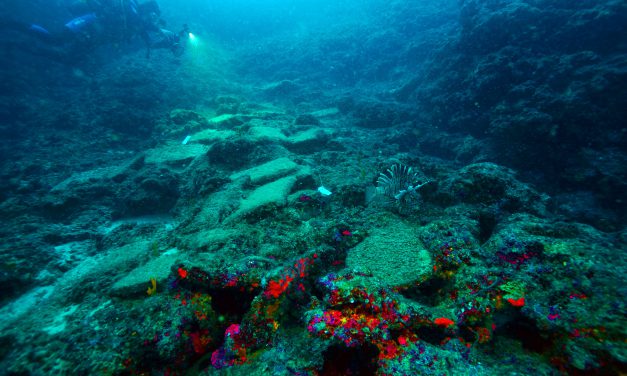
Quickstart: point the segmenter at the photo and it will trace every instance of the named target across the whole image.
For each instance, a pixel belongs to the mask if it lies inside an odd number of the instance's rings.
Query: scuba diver
[[[139,37],[143,42],[147,50],[146,56],[149,57],[151,50],[161,48],[171,50],[175,56],[180,56],[184,52],[183,33],[188,34],[187,25],[178,33],[165,29],[165,22],[160,18],[161,14],[160,8],[155,0],[149,0],[140,3],[136,0],[81,0],[72,2],[69,9],[74,18],[67,22],[60,30],[52,32],[40,25],[34,24],[29,25],[11,20],[2,22],[6,28],[26,34],[37,39],[44,45],[24,48],[35,54],[39,54],[63,61],[74,61],[101,46],[112,45],[130,44],[135,37]]]
[[[184,51],[185,46],[183,42],[186,36],[190,33],[188,25],[184,24],[182,29],[177,33],[175,33],[166,29],[160,28],[156,36],[152,38],[150,42],[148,43],[147,54],[146,56],[149,57],[151,47],[152,48],[162,48],[169,49],[177,57],[182,55]]]

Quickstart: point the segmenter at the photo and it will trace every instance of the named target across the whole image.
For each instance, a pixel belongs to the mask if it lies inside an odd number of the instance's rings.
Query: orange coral
[[[149,296],[153,295],[156,291],[157,287],[157,283],[155,278],[151,278],[150,280],[151,286],[147,288],[147,293]]]

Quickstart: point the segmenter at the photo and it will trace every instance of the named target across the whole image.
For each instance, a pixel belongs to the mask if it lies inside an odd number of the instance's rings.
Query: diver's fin
[[[37,34],[41,34],[46,36],[50,36],[51,34],[48,30],[41,26],[36,24],[31,24],[28,29],[31,32]]]

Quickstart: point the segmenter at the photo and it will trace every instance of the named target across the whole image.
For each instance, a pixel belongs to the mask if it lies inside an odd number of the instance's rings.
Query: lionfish
[[[406,209],[410,208],[419,203],[420,199],[420,195],[418,191],[423,187],[431,182],[427,180],[421,183],[422,178],[422,174],[416,172],[410,167],[400,164],[395,164],[385,172],[380,173],[377,182],[377,192],[386,197],[388,203],[395,205],[400,212]]]

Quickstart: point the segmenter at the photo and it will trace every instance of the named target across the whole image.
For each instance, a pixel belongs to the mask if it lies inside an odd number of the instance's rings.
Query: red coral
[[[189,272],[181,267],[180,266],[177,270],[179,276],[183,279],[187,278]]]
[[[525,304],[525,299],[526,298],[522,297],[518,299],[508,298],[507,300],[512,306],[517,307],[523,307]]]
[[[276,281],[269,281],[267,289],[263,294],[267,297],[271,297],[278,298],[281,294],[285,292],[294,278],[288,275],[283,279]]]
[[[454,321],[448,318],[444,317],[439,317],[434,320],[434,323],[439,326],[447,327],[451,325],[454,325],[455,323]]]

